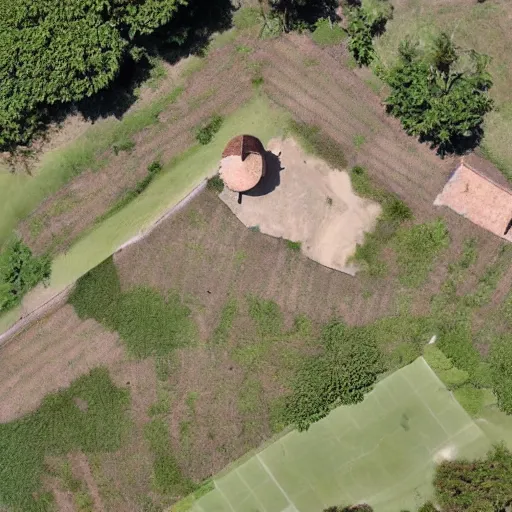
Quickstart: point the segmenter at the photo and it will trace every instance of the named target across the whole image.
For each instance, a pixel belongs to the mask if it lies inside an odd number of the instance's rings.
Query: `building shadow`
[[[265,174],[256,186],[250,190],[244,193],[244,195],[255,197],[267,195],[276,189],[280,184],[280,173],[285,168],[281,166],[280,155],[277,155],[270,151],[266,151],[264,156],[266,165],[266,170]]]

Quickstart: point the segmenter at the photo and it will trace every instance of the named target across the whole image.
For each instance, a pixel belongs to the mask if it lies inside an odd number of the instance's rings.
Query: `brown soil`
[[[108,332],[94,320],[80,321],[71,306],[66,305],[45,318],[17,337],[2,350],[2,369],[0,373],[0,422],[6,422],[36,408],[45,395],[68,386],[75,379],[89,370],[101,365],[109,365],[123,357],[123,347],[119,344],[117,334]]]

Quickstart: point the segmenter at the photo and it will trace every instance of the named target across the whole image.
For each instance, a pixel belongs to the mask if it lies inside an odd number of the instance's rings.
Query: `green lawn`
[[[122,146],[131,142],[131,138],[143,129],[158,122],[158,116],[166,107],[175,102],[184,89],[176,88],[169,94],[161,97],[149,106],[134,111],[119,120],[111,119],[93,125],[75,141],[63,148],[47,153],[35,170],[33,176],[20,172],[15,174],[4,171],[0,172],[0,246],[16,227],[19,221],[25,217],[47,197],[58,190],[67,182],[87,169],[99,169],[104,163],[100,155],[114,145]]]
[[[479,456],[484,454],[491,444],[489,439],[452,396],[423,359],[419,359],[381,381],[361,404],[337,408],[326,418],[315,424],[305,433],[291,432],[215,479],[215,489],[197,500],[189,509],[193,512],[250,512],[301,512],[320,511],[328,506],[366,502],[373,506],[376,512],[396,512],[403,509],[414,510],[432,495],[431,481],[435,464],[434,459],[438,451],[451,447],[457,456]],[[175,510],[185,510],[183,502]]]
[[[126,241],[147,228],[167,210],[180,201],[205,178],[214,174],[217,170],[223,147],[232,136],[242,133],[250,133],[258,137],[265,143],[272,137],[282,135],[286,124],[285,116],[281,111],[271,108],[265,97],[257,96],[226,119],[211,143],[204,146],[194,146],[179,158],[167,163],[158,176],[142,194],[120,211],[103,222],[84,235],[67,253],[58,256],[53,260],[51,286],[57,293],[104,260]],[[20,315],[20,308],[16,308],[0,318],[0,331],[7,329]]]

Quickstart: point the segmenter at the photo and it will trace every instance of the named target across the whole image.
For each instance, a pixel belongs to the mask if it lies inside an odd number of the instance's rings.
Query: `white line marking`
[[[298,510],[294,503],[290,498],[286,492],[281,486],[267,466],[261,458],[259,454],[256,454],[256,457],[271,479],[275,484],[281,492],[291,506],[292,506],[294,510],[298,512]]]
[[[235,472],[237,475],[248,489],[249,491],[262,508],[262,512],[266,512],[267,509],[259,499],[257,495],[254,493],[252,489],[245,480],[239,471],[236,467]]]
[[[231,503],[229,500],[220,488],[217,483],[218,482],[215,482],[215,486],[218,491],[222,497],[227,503],[232,511],[232,512],[236,512],[236,511],[231,504]]]

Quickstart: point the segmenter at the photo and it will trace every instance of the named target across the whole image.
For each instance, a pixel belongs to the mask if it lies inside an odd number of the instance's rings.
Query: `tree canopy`
[[[393,90],[386,101],[388,112],[400,119],[403,127],[409,135],[419,136],[420,140],[428,141],[442,154],[462,151],[478,143],[482,133],[483,116],[492,109],[493,103],[487,92],[492,85],[492,80],[486,69],[490,58],[472,51],[463,51],[456,47],[446,34],[441,34],[435,42],[433,49],[429,52],[420,52],[416,45],[407,40],[402,43],[399,50],[400,57],[398,64],[384,74],[384,79]]]
[[[76,101],[89,96],[106,87],[117,74],[122,61],[128,52],[137,53],[137,38],[149,34],[172,19],[179,8],[187,6],[187,0],[69,0],[64,3],[58,0],[0,0],[0,127],[0,147],[10,149],[16,145],[28,143],[36,131],[45,106],[61,102]]]
[[[465,460],[451,461],[445,461],[437,467],[434,482],[438,502],[443,512],[504,512],[512,503],[512,453],[502,445],[498,445],[490,452],[485,459],[472,461]]]

